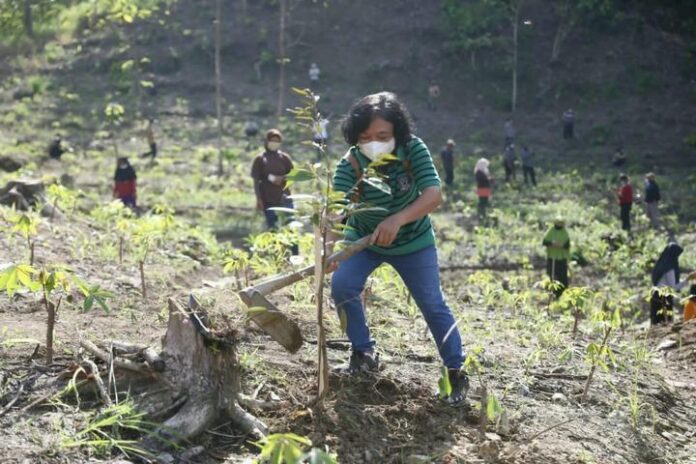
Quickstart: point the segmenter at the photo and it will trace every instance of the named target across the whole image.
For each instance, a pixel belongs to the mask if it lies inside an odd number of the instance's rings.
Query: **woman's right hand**
[[[259,199],[257,199],[256,205],[256,209],[259,211],[264,211],[264,209],[263,202]]]

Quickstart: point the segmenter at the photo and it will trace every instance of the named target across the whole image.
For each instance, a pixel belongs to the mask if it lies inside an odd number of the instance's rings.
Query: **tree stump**
[[[0,156],[0,170],[6,172],[13,172],[17,171],[25,164],[23,160],[10,156]]]
[[[164,362],[164,370],[159,373],[152,372],[152,378],[124,370],[120,371],[116,382],[120,391],[129,391],[133,397],[137,408],[147,413],[151,420],[161,422],[159,429],[142,443],[146,449],[155,450],[166,448],[166,442],[178,443],[195,437],[215,423],[230,419],[241,431],[257,439],[263,437],[267,431],[267,426],[239,406],[241,390],[240,373],[234,336],[215,337],[205,325],[206,317],[193,298],[187,309],[170,297],[169,302],[169,319],[160,357]]]
[[[41,180],[31,179],[20,179],[10,181],[0,189],[0,204],[10,206],[14,206],[16,209],[25,211],[32,207],[45,202],[45,185]]]

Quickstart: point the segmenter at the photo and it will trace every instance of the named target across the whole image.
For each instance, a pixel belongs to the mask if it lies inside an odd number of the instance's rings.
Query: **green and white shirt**
[[[429,187],[440,187],[441,182],[429,151],[421,139],[413,136],[406,147],[398,147],[395,154],[399,159],[380,169],[384,176],[383,181],[391,188],[391,194],[379,189],[362,180],[361,197],[359,201],[367,206],[383,208],[387,211],[369,211],[357,213],[349,217],[345,234],[347,240],[356,240],[372,233],[380,222],[412,204],[420,195],[422,191]],[[430,219],[427,215],[401,227],[392,245],[388,247],[370,246],[371,250],[384,255],[406,255],[435,244],[435,239]],[[333,180],[334,191],[345,193],[348,202],[354,192],[358,191],[356,173],[350,161],[344,157],[338,164]],[[371,161],[362,154],[356,145],[348,150],[358,162],[364,173]],[[406,163],[411,167],[405,168]]]

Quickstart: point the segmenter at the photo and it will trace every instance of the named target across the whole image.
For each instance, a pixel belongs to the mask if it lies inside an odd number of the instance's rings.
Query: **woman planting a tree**
[[[360,296],[369,275],[381,264],[388,263],[396,270],[413,296],[427,323],[446,367],[452,390],[446,400],[453,404],[464,400],[468,387],[468,378],[461,368],[465,357],[458,328],[441,290],[435,238],[429,216],[442,202],[439,178],[429,151],[423,141],[411,134],[411,119],[406,109],[392,93],[383,92],[364,97],[354,104],[343,123],[343,135],[350,148],[338,165],[333,180],[335,191],[346,193],[346,200],[380,208],[351,215],[347,220],[346,239],[353,241],[369,235],[371,239],[371,246],[340,264],[332,278],[332,295],[340,315],[346,322],[346,332],[352,344],[352,354],[345,370],[351,373],[377,371],[379,360],[375,352],[375,341],[371,338]],[[368,169],[375,170],[386,186],[365,181]]]

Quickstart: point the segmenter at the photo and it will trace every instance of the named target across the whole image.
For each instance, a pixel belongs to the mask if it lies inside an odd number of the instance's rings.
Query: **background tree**
[[[214,22],[215,44],[215,85],[216,91],[215,98],[216,106],[217,128],[218,156],[218,176],[222,176],[224,171],[223,160],[223,132],[222,109],[221,84],[221,33],[222,11],[222,0],[216,0],[216,18]]]

